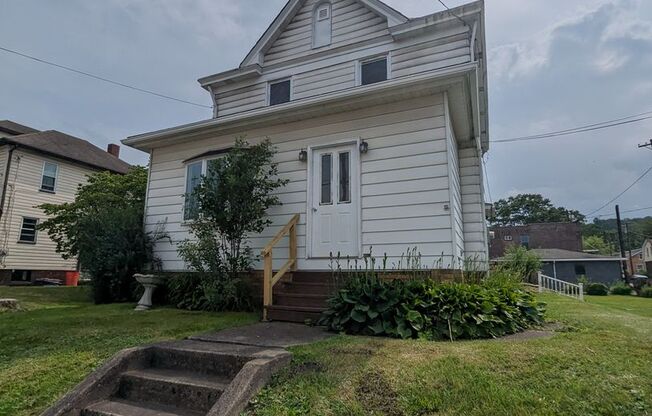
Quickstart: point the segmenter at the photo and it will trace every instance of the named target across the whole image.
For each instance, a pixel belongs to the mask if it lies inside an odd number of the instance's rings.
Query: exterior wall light
[[[360,152],[361,154],[365,154],[368,153],[369,147],[368,142],[364,141],[361,141],[359,146]]]
[[[308,157],[308,154],[306,150],[304,149],[302,149],[299,153],[299,160],[302,162],[306,162]]]

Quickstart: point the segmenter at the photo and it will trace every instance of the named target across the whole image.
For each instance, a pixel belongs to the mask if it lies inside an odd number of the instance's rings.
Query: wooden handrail
[[[264,303],[263,314],[263,320],[268,321],[268,312],[266,308],[273,305],[273,288],[285,275],[289,271],[296,271],[297,267],[297,226],[300,219],[300,215],[296,213],[288,223],[267,245],[261,252],[264,262],[264,276],[263,299]],[[279,271],[275,274],[273,272],[273,248],[285,235],[289,235],[289,259]]]

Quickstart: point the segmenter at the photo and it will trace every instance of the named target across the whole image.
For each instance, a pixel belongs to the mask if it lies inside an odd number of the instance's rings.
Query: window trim
[[[182,213],[181,224],[184,225],[188,225],[192,223],[195,219],[186,219],[186,198],[188,194],[186,187],[188,183],[188,171],[189,166],[201,163],[201,174],[200,172],[202,178],[207,175],[208,167],[209,162],[215,160],[223,158],[227,154],[223,153],[213,157],[197,158],[191,159],[184,163],[184,192],[182,195],[182,204],[181,215]]]
[[[291,77],[282,78],[267,82],[267,89],[266,106],[271,107],[271,89],[272,85],[289,81],[290,83],[290,96],[288,102],[281,103],[273,105],[274,107],[286,104],[294,101],[294,76],[289,76]]]
[[[33,217],[27,217],[23,216],[22,219],[21,226],[19,230],[18,239],[17,243],[22,244],[36,245],[38,241],[38,226],[40,221],[39,218]],[[25,220],[34,220],[35,222],[34,235],[34,241],[22,240],[23,229],[24,227]]]
[[[392,66],[391,61],[391,53],[385,53],[376,55],[358,60],[356,64],[356,72],[355,76],[356,80],[356,86],[361,86],[374,85],[370,84],[362,85],[362,69],[363,65],[379,61],[386,59],[387,69],[387,77],[386,81],[392,80],[392,74],[391,70]]]
[[[59,164],[48,160],[44,160],[43,162],[41,176],[41,183],[39,189],[42,192],[55,194],[57,190],[59,174],[60,169]],[[46,189],[42,186],[44,185],[43,181],[45,177],[45,168],[48,163],[56,167],[56,171],[54,179],[54,185],[52,190]]]

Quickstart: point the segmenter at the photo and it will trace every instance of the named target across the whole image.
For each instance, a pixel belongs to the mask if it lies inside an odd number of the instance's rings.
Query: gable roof
[[[0,120],[0,131],[13,135],[18,135],[38,132],[38,130],[32,128],[9,120]]]
[[[262,55],[272,44],[288,24],[289,24],[306,0],[289,0],[285,6],[241,63],[240,68],[258,64],[262,64]],[[379,15],[386,18],[390,27],[408,22],[408,18],[396,10],[379,0],[355,0]]]
[[[93,168],[125,174],[132,166],[125,162],[85,140],[53,130],[49,131],[39,132],[0,139],[0,144],[12,144],[38,152],[43,153],[66,160],[79,163]]]

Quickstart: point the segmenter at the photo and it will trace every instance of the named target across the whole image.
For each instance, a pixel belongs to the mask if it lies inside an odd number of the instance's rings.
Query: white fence
[[[541,273],[538,273],[538,288],[539,292],[549,291],[578,299],[583,302],[584,298],[584,288],[582,283],[576,284],[571,283],[551,277],[545,275]]]

